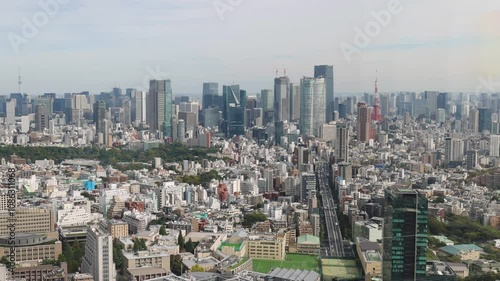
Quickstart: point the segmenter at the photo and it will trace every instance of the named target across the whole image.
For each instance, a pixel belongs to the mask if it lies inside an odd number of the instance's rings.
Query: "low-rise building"
[[[452,245],[439,248],[439,252],[444,254],[447,255],[454,256],[458,256],[462,261],[467,260],[478,260],[483,249],[473,244],[462,244],[460,245]]]

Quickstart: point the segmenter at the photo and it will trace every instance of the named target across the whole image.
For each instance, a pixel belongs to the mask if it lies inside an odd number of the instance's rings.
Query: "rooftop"
[[[439,248],[439,250],[440,250],[447,253],[451,255],[455,255],[466,252],[471,251],[483,251],[483,249],[473,244],[462,244],[460,245],[452,245]]]

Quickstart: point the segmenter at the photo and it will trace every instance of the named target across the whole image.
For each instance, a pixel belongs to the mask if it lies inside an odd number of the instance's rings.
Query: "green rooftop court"
[[[357,280],[362,277],[362,272],[358,267],[354,259],[321,259],[322,271],[324,280],[332,280],[335,278],[350,280],[349,279]]]
[[[282,261],[278,260],[271,260],[253,259],[253,271],[264,273],[269,273],[272,269],[276,268],[297,269],[313,271],[320,273],[319,265],[317,256],[304,255],[298,254],[287,254],[285,260]]]

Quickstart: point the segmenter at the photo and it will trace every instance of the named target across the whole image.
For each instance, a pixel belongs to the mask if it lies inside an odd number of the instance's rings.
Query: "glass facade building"
[[[416,190],[395,187],[391,187],[385,191],[385,196],[386,202],[384,214],[383,255],[383,280],[392,281],[415,280],[426,280],[427,227],[428,205],[427,199]]]
[[[148,123],[151,131],[162,131],[164,137],[172,137],[172,103],[173,99],[172,94],[171,80],[167,79],[168,80],[151,80],[150,85],[148,101]]]

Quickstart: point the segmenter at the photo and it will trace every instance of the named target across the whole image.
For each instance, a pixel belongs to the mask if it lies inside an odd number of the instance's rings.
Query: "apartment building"
[[[47,207],[17,207],[16,210],[16,233],[46,233],[54,231],[55,223],[55,218],[54,213],[51,208]],[[8,218],[10,217],[8,211],[0,211],[0,236],[4,236],[9,235],[9,223]]]

